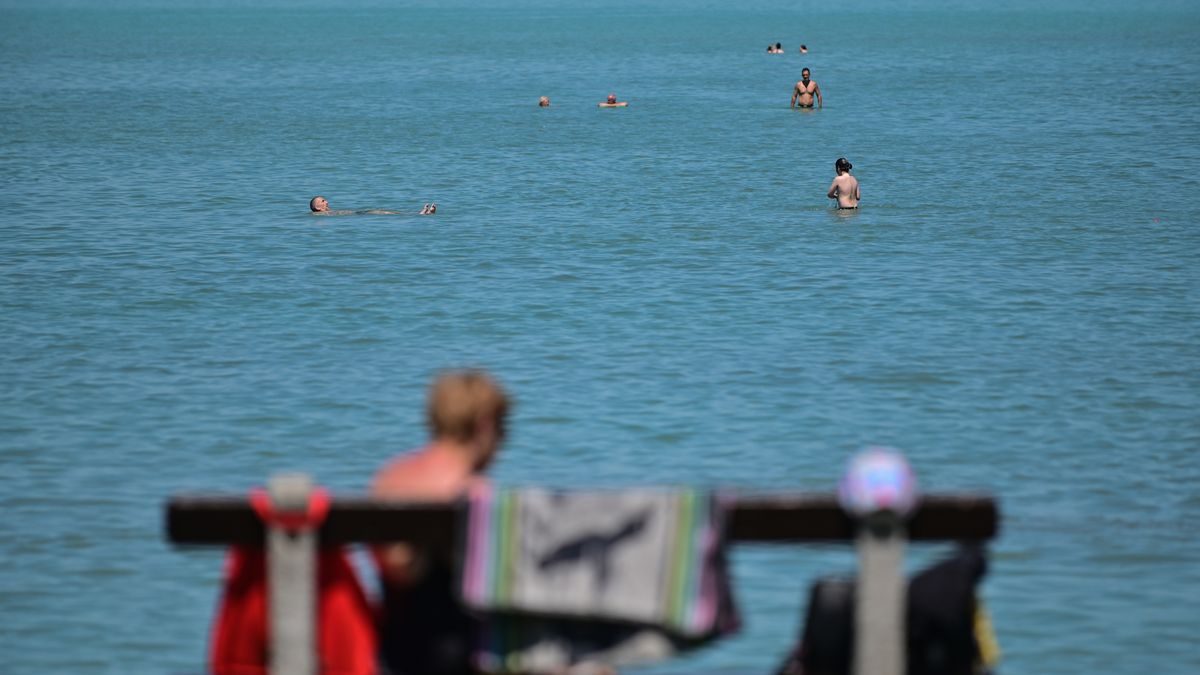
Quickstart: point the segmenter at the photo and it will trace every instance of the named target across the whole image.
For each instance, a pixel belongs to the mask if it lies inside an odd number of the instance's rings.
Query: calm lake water
[[[1000,499],[1005,519],[984,590],[1010,673],[1188,673],[1200,671],[1200,232],[1200,8],[1193,3],[935,2],[800,3],[634,2],[338,3],[0,2],[0,175],[8,205],[0,225],[0,561],[0,648],[6,673],[200,672],[220,569],[220,551],[171,549],[162,535],[163,500],[180,491],[243,491],[277,471],[302,468],[341,492],[358,492],[385,458],[424,442],[421,409],[425,384],[439,368],[475,364],[493,370],[518,397],[512,436],[494,473],[503,485],[689,484],[777,490],[832,490],[848,455],[868,443],[903,448],[928,491],[988,490]],[[738,637],[652,672],[768,673],[791,645],[810,580],[854,564],[848,548],[739,547],[734,564],[746,627]],[[865,200],[859,213],[837,214],[824,196],[839,155],[853,161]],[[317,193],[344,209],[441,207],[437,215],[310,217],[306,201]],[[787,98],[805,65],[826,95],[821,111],[790,111]],[[631,104],[621,111],[594,107],[610,91]],[[915,547],[914,566],[943,550]],[[788,54],[764,54],[778,40]]]

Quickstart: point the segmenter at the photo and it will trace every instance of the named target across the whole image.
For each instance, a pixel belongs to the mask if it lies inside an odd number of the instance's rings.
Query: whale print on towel
[[[536,488],[503,491],[481,486],[472,493],[462,538],[461,595],[466,606],[482,612],[514,612],[549,616],[605,619],[660,626],[682,638],[722,632],[737,624],[724,571],[724,536],[725,510],[717,496],[692,489],[655,489],[555,491]]]
[[[481,485],[471,492],[461,537],[461,593],[464,604],[481,617],[483,626],[474,654],[474,666],[483,673],[557,673],[577,664],[601,662],[619,666],[654,662],[736,631],[739,622],[729,583],[724,552],[725,500],[693,489],[600,491],[497,490]]]
[[[646,529],[647,523],[653,516],[652,510],[648,509],[641,513],[633,516],[620,528],[609,533],[585,535],[561,545],[541,557],[537,563],[539,570],[545,572],[558,565],[589,564],[594,567],[595,590],[600,593],[608,586],[611,573],[611,555],[614,548],[630,537],[635,537]]]

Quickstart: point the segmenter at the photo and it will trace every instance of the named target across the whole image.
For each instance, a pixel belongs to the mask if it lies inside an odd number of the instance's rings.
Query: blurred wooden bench
[[[270,588],[287,588],[287,593],[271,593],[273,675],[314,675],[315,550],[322,545],[395,541],[401,540],[445,551],[454,549],[459,520],[466,514],[466,503],[427,503],[382,501],[361,497],[334,497],[323,523],[314,532],[298,533],[264,526],[245,495],[177,495],[166,503],[166,535],[173,544],[191,546],[225,546],[237,544],[267,545]],[[840,507],[835,494],[777,493],[734,496],[726,536],[731,543],[858,542],[860,566],[859,607],[871,607],[871,612],[858,611],[858,643],[875,653],[855,656],[857,675],[899,675],[903,667],[900,657],[904,643],[902,558],[904,541],[947,541],[984,542],[998,535],[1000,516],[995,498],[977,494],[929,494],[921,496],[911,517],[893,529],[864,528]],[[270,496],[277,510],[304,510],[313,484],[305,475],[287,475],[271,479]]]

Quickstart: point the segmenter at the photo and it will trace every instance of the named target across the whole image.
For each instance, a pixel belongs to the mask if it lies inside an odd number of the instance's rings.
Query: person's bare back
[[[844,158],[839,158],[835,163],[836,176],[833,180],[827,194],[828,198],[837,200],[839,209],[856,209],[861,198],[859,182],[850,172],[853,166]]]
[[[430,443],[418,450],[398,457],[387,463],[376,475],[371,484],[371,495],[378,498],[424,501],[451,501],[464,495],[471,485],[486,480],[482,474],[490,464],[503,439],[508,400],[502,389],[485,373],[474,371],[445,373],[436,380],[430,390],[427,415],[433,438]],[[376,554],[384,579],[402,586],[420,577],[419,554],[407,544],[398,543],[377,547]]]
[[[427,405],[427,421],[433,437],[428,445],[388,462],[376,475],[369,488],[374,498],[426,502],[447,502],[463,496],[473,483],[486,480],[482,476],[504,439],[505,421],[509,404],[506,394],[492,378],[481,371],[465,370],[439,375],[430,390]],[[478,630],[477,619],[462,607],[455,594],[454,567],[449,551],[419,547],[403,541],[375,546],[374,555],[382,578],[381,655],[389,673],[451,673],[470,672],[470,647]]]
[[[376,476],[371,486],[371,494],[377,497],[425,501],[448,501],[460,497],[475,477],[473,466],[462,454],[434,442],[414,452],[400,457],[387,464]]]

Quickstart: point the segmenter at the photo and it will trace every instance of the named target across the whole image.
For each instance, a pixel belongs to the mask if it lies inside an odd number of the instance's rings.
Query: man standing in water
[[[377,498],[435,502],[450,501],[463,497],[470,486],[487,481],[483,475],[504,439],[509,400],[499,384],[483,371],[467,370],[440,374],[429,390],[426,414],[432,440],[425,447],[392,460],[375,476],[370,493]],[[374,552],[382,579],[384,610],[380,639],[383,659],[391,675],[444,675],[470,672],[469,657],[478,622],[455,599],[453,565],[446,552],[426,551],[400,542],[378,547]]]
[[[802,80],[796,83],[793,94],[791,98],[791,107],[807,108],[809,109],[813,108],[814,95],[816,99],[817,106],[823,108],[823,100],[820,88],[815,81],[810,80],[810,69],[806,67],[802,69]]]
[[[836,176],[831,185],[827,194],[828,198],[837,200],[839,210],[850,210],[857,209],[860,198],[859,184],[856,178],[850,174],[853,165],[845,158],[838,158],[835,163]]]

